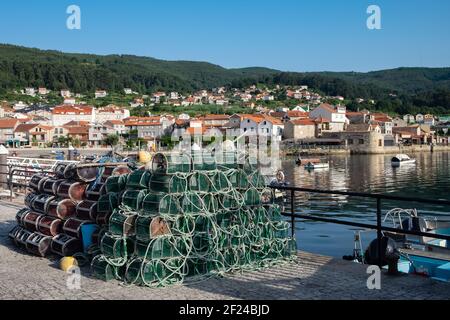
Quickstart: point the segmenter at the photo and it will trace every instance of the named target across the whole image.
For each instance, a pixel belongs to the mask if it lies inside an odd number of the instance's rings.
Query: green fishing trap
[[[252,188],[247,189],[243,195],[244,200],[244,204],[247,206],[258,206],[262,204],[261,198],[261,194],[257,189],[252,187]]]
[[[195,232],[209,232],[214,231],[214,223],[211,216],[203,215],[198,215],[193,217],[195,221]]]
[[[131,239],[120,236],[114,235],[107,232],[102,238],[100,244],[100,248],[105,257],[109,263],[117,266],[122,265],[126,263],[128,257],[132,255],[133,251],[133,243]]]
[[[195,217],[192,215],[177,215],[173,221],[171,225],[171,230],[174,235],[178,235],[191,236],[195,231]]]
[[[239,169],[235,170],[231,170],[227,172],[226,173],[227,178],[233,188],[240,190],[246,189],[249,187],[249,183],[248,176],[243,170]]]
[[[253,220],[255,224],[262,224],[267,222],[268,220],[268,213],[265,207],[264,207],[261,206],[250,209],[253,211],[254,220]]]
[[[142,264],[144,260],[140,258],[133,258],[126,264],[126,268],[125,275],[124,279],[126,284],[130,284],[143,285],[143,283],[141,273]]]
[[[155,174],[151,176],[150,183],[150,189],[154,192],[171,193],[169,194],[178,193],[183,193],[187,191],[188,185],[188,174],[180,174],[175,175]]]
[[[193,214],[203,212],[205,212],[205,207],[202,199],[198,193],[189,192],[189,193],[184,194],[182,198],[181,199],[181,208],[183,213],[186,214]]]
[[[100,213],[112,213],[119,205],[119,194],[117,193],[107,193],[107,194],[100,196],[100,197],[97,203],[97,212]]]
[[[104,281],[110,281],[115,279],[119,279],[118,267],[112,265],[108,263],[107,259],[102,255],[98,255],[93,258],[93,259],[91,263],[91,270],[93,274],[95,277]]]
[[[153,174],[162,175],[172,174],[187,173],[191,172],[192,166],[192,161],[190,156],[186,154],[182,153],[176,153],[166,154],[158,153],[153,157],[152,164],[152,170]]]
[[[150,240],[150,242],[136,241],[135,253],[138,257],[143,258],[147,260],[160,259],[166,259],[176,257],[183,257],[189,252],[192,245],[189,241],[181,237],[168,236],[165,236]]]
[[[163,197],[160,202],[159,207],[159,214],[164,215],[175,215],[180,214],[182,210],[181,207],[180,201],[181,201],[180,197],[177,195],[172,194],[168,194]]]
[[[271,205],[267,211],[266,211],[267,213],[268,219],[272,221],[281,221],[283,218],[281,212],[281,207],[278,205]]]
[[[217,213],[215,216],[217,226],[222,229],[225,230],[229,228],[231,224],[231,217],[233,214],[233,212],[221,210],[217,212]]]
[[[284,221],[274,221],[276,222],[271,222],[273,231],[273,236],[278,239],[284,239],[288,237],[289,227],[289,223],[288,223]]]
[[[125,212],[121,210],[116,209],[111,216],[109,220],[109,233],[120,236],[131,236],[135,234],[135,222],[138,214],[131,212]]]
[[[141,215],[155,215],[159,214],[160,210],[160,205],[162,200],[167,194],[163,193],[151,192],[149,192],[145,197],[142,202]],[[176,208],[173,210],[176,211]]]
[[[243,198],[241,194],[237,192],[230,192],[232,193],[227,193],[219,195],[218,198],[219,204],[221,208],[227,211],[230,210],[236,210],[240,208],[242,206],[243,202]]]
[[[295,239],[291,238],[288,238],[280,240],[284,242],[284,247],[283,256],[285,257],[296,256],[297,254],[297,243]]]
[[[219,203],[218,196],[214,194],[210,193],[203,195],[202,199],[204,206],[204,208],[207,213],[217,213],[219,209]]]
[[[123,191],[126,186],[127,183],[128,175],[121,175],[119,176],[112,176],[108,177],[105,183],[105,187],[106,193],[108,193],[112,192],[117,193]]]
[[[185,260],[180,258],[172,258],[165,260],[147,260],[142,262],[141,269],[141,276],[142,284],[151,287],[156,287],[172,285],[183,281],[185,274]]]
[[[193,152],[192,155],[192,170],[195,171],[212,171],[217,169],[217,166],[215,157],[214,153],[205,151],[203,152]]]
[[[213,183],[210,177],[207,172],[197,172],[199,171],[192,173],[189,177],[188,182],[189,180],[188,187],[189,191],[192,192],[201,193],[205,193],[212,192],[213,190]]]
[[[251,185],[255,188],[259,190],[262,189],[264,189],[266,186],[267,185],[264,177],[259,170],[257,170],[250,174],[249,175],[249,181]]]
[[[156,216],[152,217],[141,216],[136,219],[136,240],[143,242],[147,242],[158,237],[170,235],[171,234],[170,227],[170,223],[166,221],[160,217]]]
[[[129,189],[148,189],[151,176],[150,172],[146,170],[136,170],[129,174],[128,177],[126,184],[126,188]]]
[[[216,233],[206,232],[196,232],[192,238],[192,250],[195,256],[203,256],[205,257],[211,254],[212,252],[216,251],[219,245],[220,241]]]
[[[147,195],[147,190],[127,190],[123,193],[122,198],[122,205],[127,207],[128,208],[133,211],[137,211],[141,210],[145,196]]]
[[[224,172],[220,171],[216,171],[210,173],[213,186],[213,192],[230,191],[231,187],[232,187],[227,177]]]
[[[209,273],[207,259],[203,258],[188,258],[186,262],[187,273],[186,277],[194,277],[201,276],[205,275]]]

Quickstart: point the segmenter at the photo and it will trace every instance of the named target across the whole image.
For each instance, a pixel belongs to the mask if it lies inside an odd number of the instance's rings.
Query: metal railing
[[[53,172],[46,170],[42,169],[31,166],[21,166],[6,164],[0,164],[0,169],[7,168],[7,171],[3,170],[0,170],[0,178],[5,177],[7,179],[0,179],[0,188],[6,185],[6,189],[9,190],[9,199],[12,203],[14,197],[14,193],[18,193],[19,191],[23,191],[23,193],[26,193],[26,189],[28,185],[28,183],[32,176],[38,173],[49,174]]]
[[[374,193],[346,192],[342,191],[324,190],[305,188],[301,188],[285,186],[271,186],[271,188],[283,191],[290,192],[290,212],[283,212],[282,215],[289,218],[291,223],[291,235],[295,239],[295,229],[296,219],[322,222],[368,229],[377,231],[378,248],[378,263],[381,268],[382,264],[382,243],[383,231],[405,235],[409,235],[439,239],[450,241],[450,236],[440,234],[410,230],[406,230],[384,226],[382,223],[382,200],[391,200],[404,202],[430,204],[437,205],[450,206],[450,200],[436,200],[416,198],[389,195]],[[376,200],[376,225],[345,220],[321,217],[318,217],[310,214],[296,213],[295,200],[295,195],[300,192],[318,194],[339,195]]]

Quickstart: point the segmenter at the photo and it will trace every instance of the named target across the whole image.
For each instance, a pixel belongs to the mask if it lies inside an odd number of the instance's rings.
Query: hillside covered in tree
[[[110,55],[104,56],[89,54],[73,54],[7,45],[0,45],[0,94],[30,86],[35,87],[43,86],[53,90],[67,88],[80,93],[91,93],[97,89],[104,89],[113,92],[122,92],[123,88],[130,88],[141,93],[149,93],[159,90],[171,90],[188,93],[198,89],[208,89],[220,86],[244,87],[253,84],[260,83],[270,85],[306,85],[326,95],[341,95],[350,100],[358,98],[378,100],[377,105],[368,107],[390,112],[402,113],[418,111],[423,112],[450,113],[450,68],[402,68],[365,73],[347,72],[332,72],[310,73],[285,72],[259,67],[235,69],[227,69],[220,66],[204,62],[176,61],[165,61],[152,58],[127,55]],[[354,109],[361,106],[349,105]]]

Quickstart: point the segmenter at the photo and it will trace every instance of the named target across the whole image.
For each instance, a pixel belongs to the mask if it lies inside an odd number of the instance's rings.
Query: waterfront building
[[[7,119],[0,119],[0,144],[4,144],[8,145],[13,144],[14,140],[14,131],[20,123],[21,122],[17,119],[9,119],[5,118]]]
[[[54,127],[40,124],[39,125],[33,128],[30,133],[31,137],[31,144],[34,146],[41,147],[45,147],[49,142],[53,140],[53,128]]]
[[[98,108],[95,113],[95,121],[99,123],[103,123],[107,121],[114,120],[118,120],[122,121],[125,119],[130,117],[130,112],[128,109],[119,107],[114,105],[109,105],[107,106],[102,108]]]
[[[80,105],[63,105],[55,107],[52,111],[52,126],[60,126],[65,124],[71,121],[86,121],[90,123],[95,122],[95,110],[92,106]]]
[[[378,153],[383,151],[384,145],[384,137],[378,124],[350,124],[345,132],[341,132],[340,136],[347,146],[348,149],[353,153]]]
[[[28,124],[19,124],[14,130],[14,136],[13,140],[16,142],[16,146],[26,146],[31,145],[32,136],[31,135],[31,131],[39,125],[38,123],[32,123]]]
[[[284,139],[295,139],[295,140],[315,138],[316,136],[317,126],[316,122],[310,119],[298,119],[294,120],[291,120],[285,123],[283,134]]]
[[[329,124],[328,131],[333,132],[340,132],[344,131],[345,127],[349,122],[346,116],[346,107],[341,105],[333,106],[329,104],[321,104],[310,112],[310,118],[315,120],[316,119],[321,119],[321,121],[325,121]]]
[[[109,120],[105,122],[104,121],[104,125],[108,126],[113,128],[116,134],[121,135],[126,133],[127,132],[124,121],[122,120]]]
[[[92,147],[97,147],[102,145],[104,140],[107,136],[112,134],[116,134],[116,130],[111,126],[110,126],[105,123],[103,124],[96,123],[90,125],[88,131],[89,141],[89,145]]]

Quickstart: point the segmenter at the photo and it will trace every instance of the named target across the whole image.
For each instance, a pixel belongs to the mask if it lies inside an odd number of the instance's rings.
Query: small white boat
[[[392,158],[391,162],[393,167],[398,167],[405,164],[414,164],[416,163],[416,159],[413,159],[408,156],[409,155],[403,154],[399,154]]]
[[[310,162],[305,165],[305,169],[311,170],[312,169],[325,169],[329,168],[329,163],[314,163]]]

